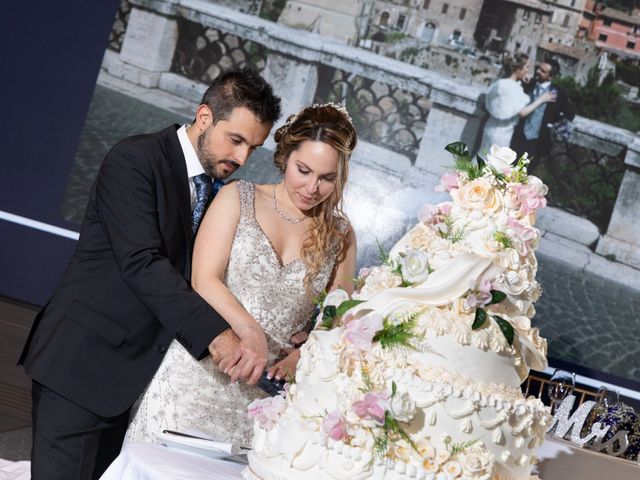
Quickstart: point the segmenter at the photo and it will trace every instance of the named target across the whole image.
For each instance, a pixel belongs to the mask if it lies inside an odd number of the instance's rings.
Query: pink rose
[[[383,328],[383,317],[378,313],[373,311],[360,318],[351,319],[346,325],[345,332],[345,339],[352,344],[357,350],[365,351],[370,349],[373,338],[377,332]]]
[[[353,407],[354,412],[361,418],[366,419],[372,419],[381,424],[384,424],[385,412],[389,407],[389,399],[387,394],[382,392],[368,392],[362,400],[354,402]]]
[[[454,189],[459,188],[459,176],[457,172],[448,172],[443,174],[440,180],[440,185],[436,186],[435,191],[439,192],[450,191]]]
[[[322,429],[325,434],[330,438],[334,440],[343,440],[346,435],[346,429],[345,420],[341,413],[336,410],[327,415],[323,420],[322,425]]]

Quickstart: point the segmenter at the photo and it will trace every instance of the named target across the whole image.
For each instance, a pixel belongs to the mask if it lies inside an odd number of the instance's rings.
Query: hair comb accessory
[[[353,121],[348,112],[345,106],[342,104],[331,102],[319,104],[314,104],[305,107],[293,116],[286,122],[284,126],[288,129],[301,115],[305,111],[309,109],[327,107],[333,108],[343,114],[346,119],[353,128]]]

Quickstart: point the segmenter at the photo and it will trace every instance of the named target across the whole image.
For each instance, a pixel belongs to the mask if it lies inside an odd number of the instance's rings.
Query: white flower
[[[415,416],[416,404],[407,392],[401,393],[397,392],[391,399],[390,406],[390,411],[394,419],[403,422],[409,422]]]
[[[462,469],[460,465],[454,460],[450,460],[442,467],[448,479],[456,478],[462,473]]]
[[[541,196],[545,196],[548,192],[548,187],[543,183],[541,179],[530,174],[527,179],[527,184],[533,191],[537,195]]]
[[[487,155],[487,163],[498,172],[502,173],[506,169],[511,169],[514,162],[517,158],[517,153],[508,147],[503,147],[496,145],[492,145]]]
[[[425,252],[417,250],[409,250],[405,255],[401,262],[401,272],[404,280],[409,283],[415,284],[424,282],[429,277],[429,264],[427,255]]]
[[[483,478],[485,475],[488,476],[493,473],[494,463],[494,457],[483,447],[476,447],[472,448],[472,451],[465,453],[460,460],[461,465],[464,473],[473,478]]]
[[[402,280],[399,275],[395,274],[390,267],[386,265],[375,267],[371,271],[367,278],[365,284],[358,294],[354,294],[355,299],[367,300],[381,291],[391,288],[401,286]]]
[[[323,304],[324,307],[328,306],[332,306],[339,307],[342,302],[349,300],[349,294],[345,290],[341,289],[335,289],[328,294],[325,298]]]

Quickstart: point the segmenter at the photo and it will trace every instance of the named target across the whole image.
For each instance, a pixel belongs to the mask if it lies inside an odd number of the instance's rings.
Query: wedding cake
[[[545,206],[546,185],[527,173],[527,155],[520,158],[509,148],[493,146],[484,160],[471,161],[465,145],[457,142],[446,147],[456,158],[456,169],[442,177],[438,190],[450,192],[451,201],[423,207],[418,222],[387,254],[382,252],[382,265],[362,271],[353,299],[340,289],[329,294],[324,300],[316,328],[302,349],[295,379],[282,395],[253,402],[248,409],[255,422],[253,443],[244,475],[247,479],[277,480],[382,479],[529,479],[536,452],[551,419],[548,410],[537,398],[524,398],[519,387],[531,368],[540,370],[546,366],[546,342],[530,324],[541,289],[535,278],[537,263],[534,254],[540,235],[533,226],[537,209]]]

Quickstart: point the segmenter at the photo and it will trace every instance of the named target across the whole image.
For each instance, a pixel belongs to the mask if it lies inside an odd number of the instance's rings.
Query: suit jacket
[[[107,154],[92,188],[77,247],[49,302],[36,318],[20,360],[31,377],[62,396],[100,416],[120,415],[132,405],[156,371],[170,342],[175,338],[197,359],[204,357],[211,340],[229,326],[189,285],[192,236],[190,198],[185,161],[174,125],[158,133],[127,138],[120,142]]]
[[[552,89],[557,91],[556,101],[543,104],[545,107],[539,136],[537,140],[537,155],[544,155],[548,154],[551,144],[551,132],[549,125],[556,123],[564,119],[571,121],[575,116],[575,107],[564,89],[552,84]],[[523,130],[526,117],[518,122],[514,136],[516,138],[520,137],[524,138]],[[529,83],[522,86],[528,95],[532,96],[536,83],[534,78]],[[530,99],[534,101],[535,97]]]

